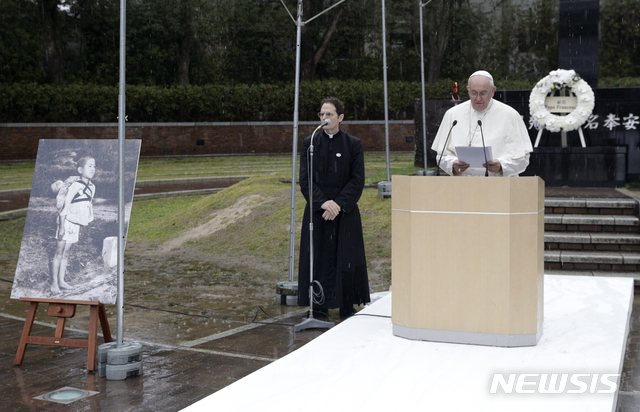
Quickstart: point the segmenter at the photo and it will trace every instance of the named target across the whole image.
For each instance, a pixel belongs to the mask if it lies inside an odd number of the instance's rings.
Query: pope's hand
[[[453,163],[453,169],[454,173],[461,173],[467,170],[470,166],[470,165],[464,162],[458,161],[460,160],[455,160]]]
[[[489,161],[484,165],[483,166],[487,167],[490,172],[495,173],[499,173],[502,169],[502,167],[500,161],[496,160],[492,160],[494,161]]]

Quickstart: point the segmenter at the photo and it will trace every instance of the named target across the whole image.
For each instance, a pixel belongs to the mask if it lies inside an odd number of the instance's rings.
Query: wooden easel
[[[83,301],[29,298],[22,297],[21,301],[30,302],[30,305],[15,359],[14,365],[22,364],[28,344],[46,345],[88,348],[87,370],[95,372],[95,363],[97,347],[97,339],[98,321],[100,321],[105,342],[111,342],[112,340],[105,309],[102,303],[95,301]],[[76,305],[90,305],[90,312],[89,335],[88,339],[70,339],[64,338],[64,330],[66,319],[75,316]],[[30,336],[39,303],[49,303],[48,315],[58,318],[54,337]]]
[[[565,131],[561,131],[561,146],[564,147],[568,147],[567,142],[567,132]],[[578,127],[578,131],[582,147],[585,148],[586,146],[582,127]],[[543,132],[545,127],[541,127],[539,131],[538,132],[534,146],[535,147],[537,148]]]

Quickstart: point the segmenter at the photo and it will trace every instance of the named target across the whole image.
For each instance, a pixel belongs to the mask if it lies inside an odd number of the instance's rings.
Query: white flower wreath
[[[549,75],[540,80],[532,90],[530,97],[530,114],[539,125],[552,132],[567,131],[575,130],[585,123],[591,114],[594,107],[595,101],[594,93],[588,83],[581,79],[579,75],[573,70],[568,70],[558,69],[549,73]],[[555,115],[550,113],[545,106],[545,100],[548,94],[555,90],[563,89],[561,88],[568,88],[577,98],[577,106],[573,111],[565,116]]]

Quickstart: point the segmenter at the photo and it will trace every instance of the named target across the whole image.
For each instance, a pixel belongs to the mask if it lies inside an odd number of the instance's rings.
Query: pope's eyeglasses
[[[469,93],[470,97],[474,98],[474,99],[479,96],[483,99],[487,98],[489,94],[489,92],[485,91],[479,93],[474,91],[472,92],[470,91]]]

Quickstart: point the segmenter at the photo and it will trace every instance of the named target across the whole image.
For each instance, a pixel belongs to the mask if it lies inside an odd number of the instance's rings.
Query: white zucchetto
[[[480,70],[475,72],[468,78],[470,78],[474,76],[483,76],[489,78],[492,82],[493,80],[493,79],[492,75],[488,72],[483,70]]]

